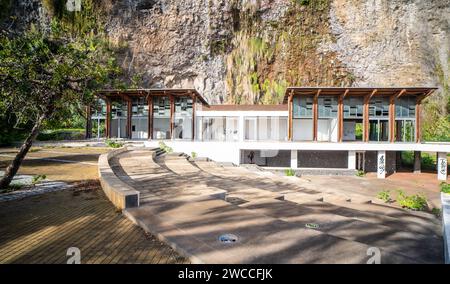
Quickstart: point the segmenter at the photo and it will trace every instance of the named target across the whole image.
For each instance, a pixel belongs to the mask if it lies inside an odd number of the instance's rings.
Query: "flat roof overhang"
[[[131,97],[135,96],[137,97],[150,95],[148,96],[165,96],[169,95],[176,96],[190,96],[194,95],[203,105],[209,106],[209,103],[194,89],[189,89],[163,88],[159,89],[155,88],[151,88],[149,89],[108,89],[102,90],[97,92],[97,95],[104,98],[106,97],[115,98],[122,98],[125,96]]]
[[[421,100],[427,97],[439,88],[433,87],[297,87],[293,86],[287,88],[284,98],[283,103],[287,103],[290,95],[333,95],[356,96],[363,96],[367,95],[378,96],[408,95],[421,96]]]

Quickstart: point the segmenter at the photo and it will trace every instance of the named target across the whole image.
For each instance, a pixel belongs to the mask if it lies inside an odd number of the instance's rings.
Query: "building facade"
[[[335,172],[360,170],[376,172],[380,179],[400,167],[401,151],[415,151],[414,171],[420,172],[420,151],[436,152],[438,179],[447,180],[447,155],[450,151],[450,143],[422,143],[421,138],[420,114],[422,101],[434,92],[437,88],[351,88],[289,87],[286,92],[283,104],[277,105],[209,105],[195,89],[162,89],[106,90],[99,92],[99,105],[88,108],[88,113],[92,118],[87,125],[88,136],[145,140],[145,146],[156,148],[161,140],[178,152],[192,153],[221,162],[230,162],[236,164],[253,164],[270,168],[292,168],[300,171],[314,169],[331,169]]]

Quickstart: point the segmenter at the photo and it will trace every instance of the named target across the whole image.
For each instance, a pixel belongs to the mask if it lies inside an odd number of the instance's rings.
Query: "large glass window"
[[[245,129],[245,133],[244,140],[264,140],[279,141],[283,141],[287,140],[287,117],[272,116],[268,117],[244,117]]]
[[[318,141],[337,142],[338,131],[337,130],[337,114],[338,102],[336,96],[318,96],[318,120],[317,139]]]
[[[193,104],[193,100],[188,97],[175,97],[175,107],[174,138],[177,139],[192,139],[192,134]]]
[[[239,133],[238,126],[239,122],[238,117],[198,117],[197,122],[198,128],[198,133],[197,137],[204,141],[239,141]]]
[[[375,97],[371,99],[369,106],[369,141],[389,141],[389,97]]]
[[[116,138],[126,138],[127,136],[127,132],[126,128],[127,124],[127,102],[122,100],[115,100],[112,102],[111,109],[111,137]]]
[[[106,121],[105,123],[106,115],[106,102],[102,99],[97,99],[95,105],[93,105],[92,110],[92,118],[91,116],[92,124],[92,131],[93,135],[97,136],[97,138],[104,137],[106,133]]]
[[[343,99],[343,141],[362,141],[363,135],[363,116],[364,104],[362,96],[350,96]]]
[[[395,119],[395,141],[402,142],[415,142],[415,131],[416,125],[415,114],[416,98],[413,96],[403,96],[396,100],[395,105],[395,112],[396,110]]]
[[[144,97],[134,97],[132,100],[132,120],[131,124],[132,138],[135,139],[148,139],[148,103]]]
[[[171,123],[170,118],[170,101],[169,97],[162,96],[153,97],[153,139],[170,139],[170,127]]]
[[[302,141],[309,141],[313,140],[313,106],[314,96],[296,96],[293,100],[293,140]]]
[[[132,116],[143,116],[148,117],[148,110],[149,110],[147,101],[146,101],[145,97],[134,97],[132,101]]]

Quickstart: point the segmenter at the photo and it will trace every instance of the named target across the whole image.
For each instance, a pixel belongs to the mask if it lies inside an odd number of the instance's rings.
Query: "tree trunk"
[[[31,131],[29,135],[24,142],[16,156],[10,165],[6,169],[5,174],[0,181],[0,189],[8,187],[14,177],[18,171],[20,167],[23,160],[31,147],[39,132],[43,122],[46,118],[48,114],[42,114],[36,122]]]

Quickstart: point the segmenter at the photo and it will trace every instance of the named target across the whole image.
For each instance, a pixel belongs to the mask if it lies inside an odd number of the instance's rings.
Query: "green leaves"
[[[87,36],[73,37],[65,34],[60,31],[47,33],[43,32],[33,26],[26,34],[13,36],[4,32],[0,34],[0,105],[4,113],[14,116],[18,124],[26,124],[33,121],[42,113],[51,110],[49,118],[56,117],[58,113],[67,114],[67,110],[80,109],[84,105],[93,101],[95,91],[107,86],[109,82],[117,76],[120,70],[113,59],[113,55],[106,42],[102,36],[97,36],[92,33]],[[52,21],[52,30],[58,28],[58,23]]]

